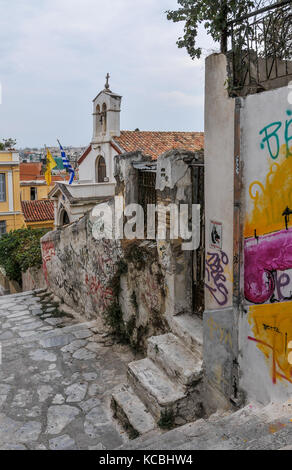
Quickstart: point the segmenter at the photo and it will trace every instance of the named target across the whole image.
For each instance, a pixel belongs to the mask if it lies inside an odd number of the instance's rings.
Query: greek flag
[[[70,177],[69,184],[71,185],[74,179],[75,173],[75,172],[72,166],[71,165],[69,160],[59,140],[58,141],[60,147],[63,164],[64,168],[70,173]]]

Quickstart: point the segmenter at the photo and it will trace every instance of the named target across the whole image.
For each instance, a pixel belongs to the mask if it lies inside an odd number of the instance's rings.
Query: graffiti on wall
[[[246,215],[245,226],[245,244],[244,248],[245,260],[245,272],[244,287],[246,300],[251,303],[248,319],[252,332],[248,340],[255,343],[264,356],[270,369],[273,384],[277,384],[279,380],[292,384],[292,369],[289,346],[292,340],[292,227],[290,219],[292,212],[292,113],[289,109],[286,121],[276,121],[269,124],[260,130],[260,148],[267,156],[269,160],[269,169],[263,180],[254,180],[249,187],[249,198],[252,210]]]
[[[55,256],[55,246],[53,242],[52,241],[42,242],[42,250],[43,268],[44,274],[47,285],[49,285],[48,275],[47,264],[50,260],[51,262],[52,257]]]
[[[248,339],[256,343],[258,348],[264,355],[270,369],[273,383],[276,384],[278,380],[283,380],[292,384],[292,362],[290,356],[291,352],[289,348],[292,340],[292,302],[279,304],[266,304],[258,306],[251,306],[249,314],[249,322],[252,328],[253,336],[249,336]]]
[[[208,252],[206,258],[206,280],[205,285],[208,290],[219,306],[225,306],[228,301],[228,296],[229,292],[226,284],[227,282],[227,277],[225,271],[229,264],[229,259],[226,253],[222,251],[214,252]]]
[[[292,139],[292,113],[289,109],[287,113],[288,119],[284,122],[274,122],[266,126],[259,132],[261,140],[261,150],[268,150],[268,157],[271,161],[270,169],[265,178],[265,182],[257,181],[252,182],[249,188],[249,194],[252,205],[252,211],[246,216],[245,225],[245,296],[248,301],[255,304],[282,302],[292,300],[292,242],[290,220],[292,213],[292,149],[291,145]]]

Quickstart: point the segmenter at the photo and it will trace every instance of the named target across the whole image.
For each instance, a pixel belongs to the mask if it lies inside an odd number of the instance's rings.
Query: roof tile
[[[54,220],[54,202],[50,200],[46,199],[47,200],[27,201],[21,201],[22,209],[23,215],[24,213],[25,222],[34,222],[49,221]]]
[[[140,150],[145,154],[151,156],[154,161],[161,155],[169,150],[178,149],[196,152],[204,148],[204,132],[162,132],[140,131],[121,131],[121,135],[118,137],[114,137],[114,141],[126,152],[130,152]]]

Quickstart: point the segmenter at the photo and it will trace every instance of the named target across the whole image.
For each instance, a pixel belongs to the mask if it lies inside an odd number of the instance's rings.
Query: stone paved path
[[[45,293],[29,293],[0,297],[0,340],[2,351],[2,363],[0,367],[0,449],[113,449],[126,442],[126,436],[113,421],[110,409],[110,396],[125,380],[127,363],[133,359],[127,348],[120,346],[107,347],[111,344],[105,332],[100,331],[95,322],[81,323],[68,315],[64,315]]]

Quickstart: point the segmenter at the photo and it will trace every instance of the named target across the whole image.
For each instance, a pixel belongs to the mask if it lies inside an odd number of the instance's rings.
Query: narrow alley
[[[0,297],[0,341],[2,349],[2,363],[0,367],[0,449],[57,449],[112,449],[121,445],[126,437],[125,433],[115,428],[110,411],[110,395],[125,379],[126,364],[131,360],[131,354],[120,345],[113,346],[107,334],[100,330],[96,322],[80,323],[69,315],[61,311],[46,292],[29,293]]]

